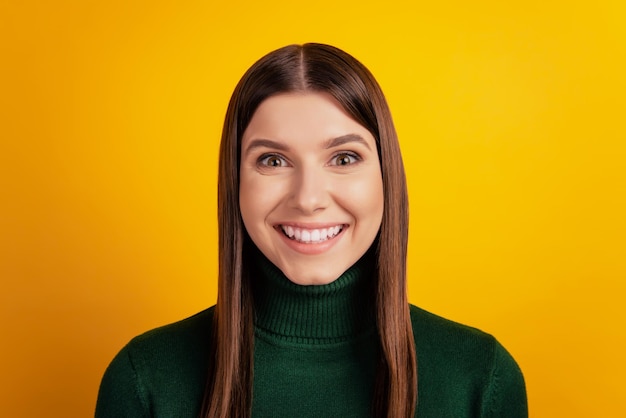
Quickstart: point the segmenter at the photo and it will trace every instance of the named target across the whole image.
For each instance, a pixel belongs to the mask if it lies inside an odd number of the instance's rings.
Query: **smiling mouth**
[[[335,237],[343,231],[345,225],[338,225],[326,228],[322,228],[310,229],[295,227],[287,225],[280,225],[279,227],[283,234],[290,239],[301,243],[310,244],[320,243],[326,241]]]

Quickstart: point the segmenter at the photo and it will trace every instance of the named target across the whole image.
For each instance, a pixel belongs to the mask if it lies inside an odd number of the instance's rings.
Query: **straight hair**
[[[252,243],[244,227],[239,206],[239,176],[242,136],[258,106],[270,96],[292,92],[329,93],[353,119],[370,131],[376,141],[383,181],[384,209],[380,231],[373,245],[376,257],[375,282],[375,313],[380,347],[371,409],[373,417],[408,418],[414,416],[417,400],[417,372],[416,357],[406,289],[406,266],[408,235],[408,200],[405,175],[397,136],[386,100],[380,87],[368,69],[352,56],[337,48],[325,44],[308,43],[283,47],[264,56],[249,68],[237,85],[228,106],[223,129],[220,148],[218,190],[219,256],[218,295],[214,318],[208,376],[201,412],[201,418],[250,417],[252,405],[254,339],[253,304],[250,279]]]

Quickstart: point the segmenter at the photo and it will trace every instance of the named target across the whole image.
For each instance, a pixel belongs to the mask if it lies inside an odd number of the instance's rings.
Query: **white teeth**
[[[343,229],[343,226],[338,225],[333,227],[317,229],[305,229],[289,226],[281,225],[282,231],[290,238],[299,242],[306,243],[317,243],[325,241],[334,237]]]

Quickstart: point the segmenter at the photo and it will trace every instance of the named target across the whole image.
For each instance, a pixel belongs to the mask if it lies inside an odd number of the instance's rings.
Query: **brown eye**
[[[346,166],[352,164],[353,164],[359,160],[357,156],[353,154],[349,153],[340,153],[336,155],[335,155],[332,161],[331,165],[342,166]]]
[[[265,155],[267,156],[262,156],[259,160],[259,165],[274,168],[282,167],[286,165],[285,160],[281,157],[277,155]]]

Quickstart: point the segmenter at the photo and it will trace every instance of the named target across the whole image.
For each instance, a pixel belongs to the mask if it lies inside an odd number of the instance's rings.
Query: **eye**
[[[330,165],[339,166],[345,166],[353,164],[360,161],[360,157],[354,153],[342,152],[334,155],[332,159]]]
[[[259,158],[257,162],[258,165],[266,167],[275,168],[282,167],[287,165],[285,159],[278,155],[274,154],[270,154],[268,155],[264,155]]]

